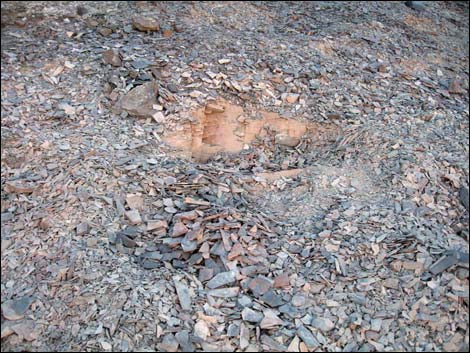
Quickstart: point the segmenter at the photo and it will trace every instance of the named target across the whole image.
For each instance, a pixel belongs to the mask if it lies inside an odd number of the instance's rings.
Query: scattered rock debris
[[[301,351],[468,351],[468,221],[469,150],[468,73],[468,3],[462,2],[298,2],[93,2],[2,2],[1,262],[2,278],[2,351]]]

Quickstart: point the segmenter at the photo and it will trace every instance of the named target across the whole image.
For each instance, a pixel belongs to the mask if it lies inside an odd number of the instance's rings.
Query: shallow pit
[[[283,118],[276,113],[263,111],[257,111],[259,118],[255,119],[248,116],[241,106],[236,105],[220,100],[192,112],[193,122],[183,124],[181,130],[169,133],[163,140],[179,151],[181,155],[193,159],[198,162],[206,162],[212,156],[220,152],[237,153],[251,144],[257,137],[264,138],[270,129],[275,135],[275,143],[293,148],[298,145],[303,137],[309,137],[314,145],[328,143],[336,140],[340,129],[334,124],[307,123],[291,119]]]

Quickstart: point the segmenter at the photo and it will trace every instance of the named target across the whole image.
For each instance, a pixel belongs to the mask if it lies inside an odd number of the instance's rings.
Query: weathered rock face
[[[136,87],[129,91],[126,95],[122,97],[119,104],[121,109],[127,111],[129,115],[140,118],[150,118],[156,112],[153,108],[153,105],[157,104],[156,95],[157,97],[157,92],[155,92],[153,82],[149,82],[142,85]]]

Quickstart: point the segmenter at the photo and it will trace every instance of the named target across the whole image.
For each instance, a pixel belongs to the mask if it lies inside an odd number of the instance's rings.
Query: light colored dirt
[[[180,151],[182,156],[190,157],[200,162],[205,162],[213,155],[222,152],[235,153],[239,152],[258,137],[263,139],[270,129],[275,133],[276,143],[287,146],[295,147],[303,137],[312,138],[313,142],[323,142],[334,139],[339,132],[338,128],[331,124],[323,124],[305,123],[292,119],[286,119],[273,112],[260,111],[261,119],[249,119],[243,108],[220,99],[217,104],[225,109],[220,113],[213,112],[208,114],[203,107],[192,112],[193,122],[182,125],[181,130],[168,134],[165,139],[168,144]]]

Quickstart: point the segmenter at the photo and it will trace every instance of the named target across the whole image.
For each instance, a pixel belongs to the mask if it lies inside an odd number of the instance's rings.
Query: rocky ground
[[[11,2],[1,3],[1,156],[1,263],[2,351],[443,351],[467,350],[469,346],[468,192],[469,176],[469,46],[468,2],[425,2],[416,10],[401,2]]]

